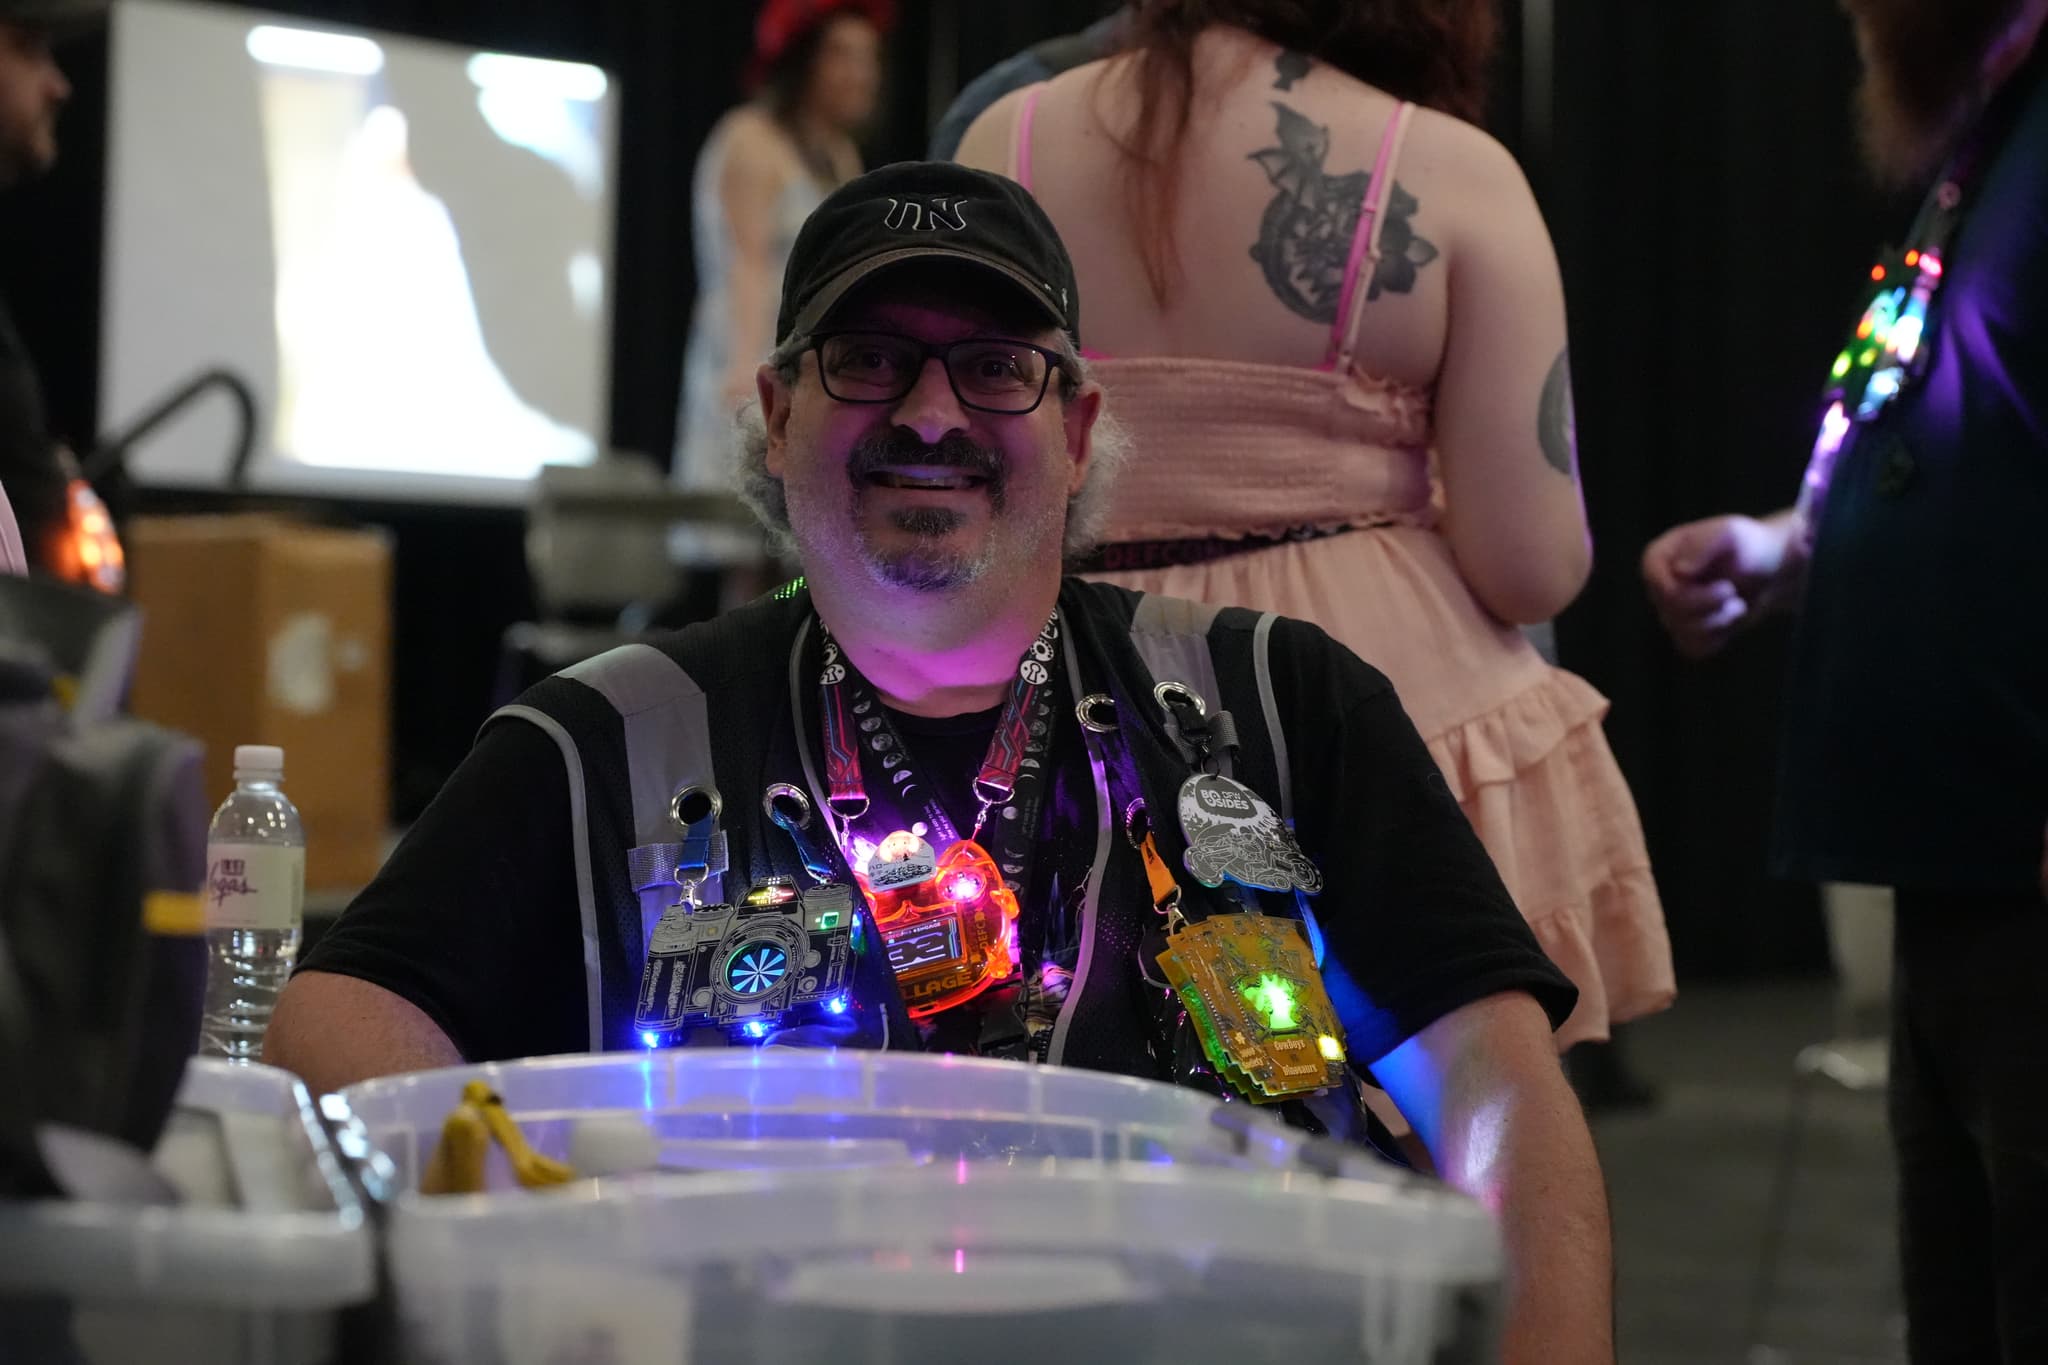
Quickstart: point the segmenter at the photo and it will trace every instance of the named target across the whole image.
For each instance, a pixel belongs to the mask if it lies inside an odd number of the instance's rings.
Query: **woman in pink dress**
[[[1274,611],[1316,622],[1388,675],[1546,950],[1582,991],[1558,1046],[1607,1037],[1611,1024],[1664,1008],[1675,995],[1669,945],[1633,799],[1600,730],[1607,701],[1582,679],[1546,664],[1517,626],[1552,619],[1583,587],[1591,552],[1576,470],[1563,293],[1552,245],[1527,183],[1507,151],[1474,125],[1494,22],[1487,0],[1360,4],[1355,0],[1138,0],[1124,52],[1006,96],[969,129],[959,159],[1009,174],[1035,192],[1069,245],[1088,306],[1083,335],[1135,447],[1092,570],[1133,588]]]

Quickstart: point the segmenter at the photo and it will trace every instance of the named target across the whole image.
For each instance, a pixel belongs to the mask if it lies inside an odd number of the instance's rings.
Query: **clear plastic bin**
[[[179,1205],[142,1207],[70,1201],[0,1203],[0,1359],[83,1361],[97,1365],[318,1365],[337,1360],[337,1315],[374,1296],[374,1247],[365,1209],[346,1178],[310,1096],[295,1076],[275,1068],[196,1058],[187,1067],[174,1114],[151,1162],[183,1195]]]
[[[486,1195],[402,1198],[388,1220],[390,1262],[411,1360],[516,1365],[587,1359],[631,1365],[879,1365],[883,1362],[1115,1362],[1119,1365],[1256,1365],[1260,1362],[1463,1365],[1492,1359],[1500,1257],[1492,1221],[1474,1202],[1349,1149],[1307,1139],[1243,1105],[1221,1105],[1190,1091],[1080,1070],[876,1053],[738,1049],[559,1058],[426,1073],[365,1083],[343,1097],[413,1185],[465,1080],[486,1079],[539,1151],[566,1159],[579,1118],[639,1116],[654,1134],[665,1170],[524,1192],[499,1168]]]

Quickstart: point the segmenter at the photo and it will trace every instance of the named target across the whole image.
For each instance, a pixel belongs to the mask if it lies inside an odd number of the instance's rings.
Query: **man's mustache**
[[[938,469],[955,469],[987,480],[993,486],[999,486],[1004,472],[1004,459],[997,451],[978,445],[960,434],[950,434],[934,445],[925,443],[900,426],[861,441],[850,454],[847,467],[849,478],[857,485],[863,485],[870,476],[887,469],[917,466]]]

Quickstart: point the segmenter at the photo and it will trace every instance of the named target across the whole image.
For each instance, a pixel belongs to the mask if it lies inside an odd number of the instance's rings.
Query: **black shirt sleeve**
[[[1534,996],[1557,1027],[1576,1004],[1577,991],[1544,954],[1386,678],[1312,625],[1280,619],[1273,628],[1271,653],[1275,698],[1288,739],[1297,831],[1326,876],[1324,891],[1312,903],[1326,942],[1324,974],[1355,1059],[1368,1066],[1445,1014],[1492,994],[1520,990]]]
[[[386,866],[307,955],[300,968],[355,977],[392,991],[426,1012],[471,1062],[585,1050],[588,1043],[578,891],[574,874],[569,789],[561,750],[534,725],[509,719],[492,724],[393,853]]]

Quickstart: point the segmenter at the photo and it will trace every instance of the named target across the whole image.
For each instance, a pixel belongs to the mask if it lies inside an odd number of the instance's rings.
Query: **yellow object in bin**
[[[540,1188],[567,1183],[576,1178],[572,1167],[533,1151],[505,1109],[501,1098],[482,1081],[473,1079],[463,1086],[462,1101],[444,1122],[441,1138],[422,1177],[421,1192],[429,1195],[475,1193],[485,1190],[486,1158],[493,1139],[504,1149],[516,1179],[525,1188]]]

